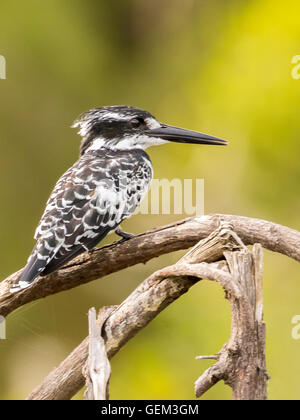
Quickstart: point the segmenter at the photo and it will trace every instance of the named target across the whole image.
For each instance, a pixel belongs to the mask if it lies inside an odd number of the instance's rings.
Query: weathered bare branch
[[[226,234],[226,230],[219,228],[208,237],[200,242],[197,251],[188,255],[189,265],[183,258],[175,265],[158,271],[142,282],[120,305],[114,309],[107,319],[103,327],[103,334],[106,344],[106,351],[109,358],[113,357],[126,342],[142,329],[166,307],[184,293],[201,278],[207,277],[214,281],[218,281],[225,284],[229,283],[229,273],[220,269],[222,262],[209,265],[205,262],[199,263],[199,261],[215,261],[222,257],[224,250],[236,249],[236,242]],[[86,360],[88,352],[88,337],[63,361],[63,362],[46,377],[42,384],[35,389],[28,398],[36,400],[55,399],[70,399],[84,384],[84,378],[82,374],[82,368]],[[224,242],[224,233],[227,238]]]
[[[111,367],[106,353],[105,342],[101,334],[103,325],[108,315],[108,309],[104,307],[99,311],[98,320],[97,317],[95,308],[91,308],[89,311],[89,348],[87,361],[83,369],[83,374],[86,379],[86,384],[87,388],[85,394],[85,400],[107,400],[109,397],[109,383],[111,372]]]
[[[200,397],[205,393],[217,383],[225,378],[227,373],[227,363],[221,363],[218,361],[217,363],[209,368],[199,377],[195,383],[195,391],[196,397]]]
[[[223,281],[222,285],[228,293],[226,295],[231,304],[232,316],[231,336],[228,341],[217,355],[217,363],[205,371],[195,383],[195,392],[197,397],[201,396],[216,383],[221,380],[232,387],[234,400],[265,400],[267,396],[267,382],[268,376],[266,371],[265,352],[265,325],[263,321],[262,302],[262,279],[263,257],[261,245],[255,244],[251,253],[247,248],[237,252],[225,252],[226,259],[229,266],[230,275],[228,279],[232,283],[230,289]],[[237,286],[238,294],[236,294],[233,284]]]
[[[259,219],[229,215],[211,215],[202,217],[186,219],[136,236],[128,241],[114,244],[97,249],[90,255],[86,253],[78,257],[58,271],[50,275],[38,278],[30,287],[15,294],[9,292],[10,287],[16,280],[21,271],[13,274],[0,283],[0,315],[6,316],[17,308],[31,301],[56,293],[67,290],[139,263],[144,263],[153,258],[174,251],[187,248],[193,245],[216,229],[221,220],[231,224],[233,229],[246,245],[258,242],[264,247],[272,251],[278,252],[300,261],[300,233],[287,227]]]

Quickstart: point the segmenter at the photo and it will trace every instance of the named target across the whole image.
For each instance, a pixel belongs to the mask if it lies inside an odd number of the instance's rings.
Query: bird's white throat
[[[157,137],[151,137],[144,135],[136,134],[138,135],[131,135],[125,136],[121,139],[117,141],[110,141],[102,137],[95,138],[92,143],[87,149],[87,151],[100,150],[101,148],[105,148],[113,150],[123,150],[123,151],[127,150],[140,149],[144,150],[151,146],[156,146],[168,143],[168,141],[161,139]]]

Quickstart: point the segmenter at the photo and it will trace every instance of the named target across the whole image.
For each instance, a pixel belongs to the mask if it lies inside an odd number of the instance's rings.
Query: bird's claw
[[[132,238],[135,236],[134,234],[126,232],[124,232],[119,228],[118,227],[115,231],[116,234],[122,238],[119,242],[123,242]]]

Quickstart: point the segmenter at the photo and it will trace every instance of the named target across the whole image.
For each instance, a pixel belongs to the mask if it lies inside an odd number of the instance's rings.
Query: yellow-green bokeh
[[[57,179],[78,157],[79,137],[69,127],[78,114],[92,107],[113,104],[131,104],[148,110],[161,120],[172,124],[202,131],[230,140],[228,148],[169,145],[149,150],[154,165],[156,178],[205,178],[206,213],[231,213],[263,218],[299,229],[300,131],[299,117],[300,81],[292,78],[292,57],[300,54],[300,1],[186,0],[100,0],[26,0],[13,0],[1,3],[0,26],[0,52],[7,60],[7,80],[0,80],[0,137],[1,141],[0,168],[1,195],[0,234],[0,279],[22,267],[34,243],[33,233],[50,191]],[[202,282],[168,308],[153,322],[133,339],[112,361],[111,397],[117,399],[193,399],[193,381],[212,363],[195,360],[195,355],[216,353],[227,339],[230,327],[230,309],[218,285]],[[10,315],[7,320],[7,340],[0,340],[0,399],[24,398],[87,334],[87,312],[90,307],[117,304],[154,270],[176,261],[182,251],[123,271],[83,286],[30,304]],[[299,266],[285,257],[266,252],[264,282],[265,318],[267,325],[267,363],[270,376],[269,395],[271,399],[300,399],[298,354],[300,342],[291,338],[291,318],[300,312]],[[139,232],[185,216],[139,215],[124,224],[126,231]],[[209,399],[231,399],[230,389],[223,384],[219,384],[203,397]]]

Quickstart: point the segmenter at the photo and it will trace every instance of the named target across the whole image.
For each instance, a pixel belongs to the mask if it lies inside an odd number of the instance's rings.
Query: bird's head
[[[194,131],[171,126],[158,122],[149,112],[136,108],[122,105],[124,106],[107,106],[100,108],[93,109],[82,114],[74,123],[72,127],[80,127],[79,134],[83,137],[80,150],[81,155],[89,151],[105,148],[113,150],[121,150],[144,149],[151,146],[163,144],[169,142],[216,145],[226,145],[227,141],[208,135]]]

